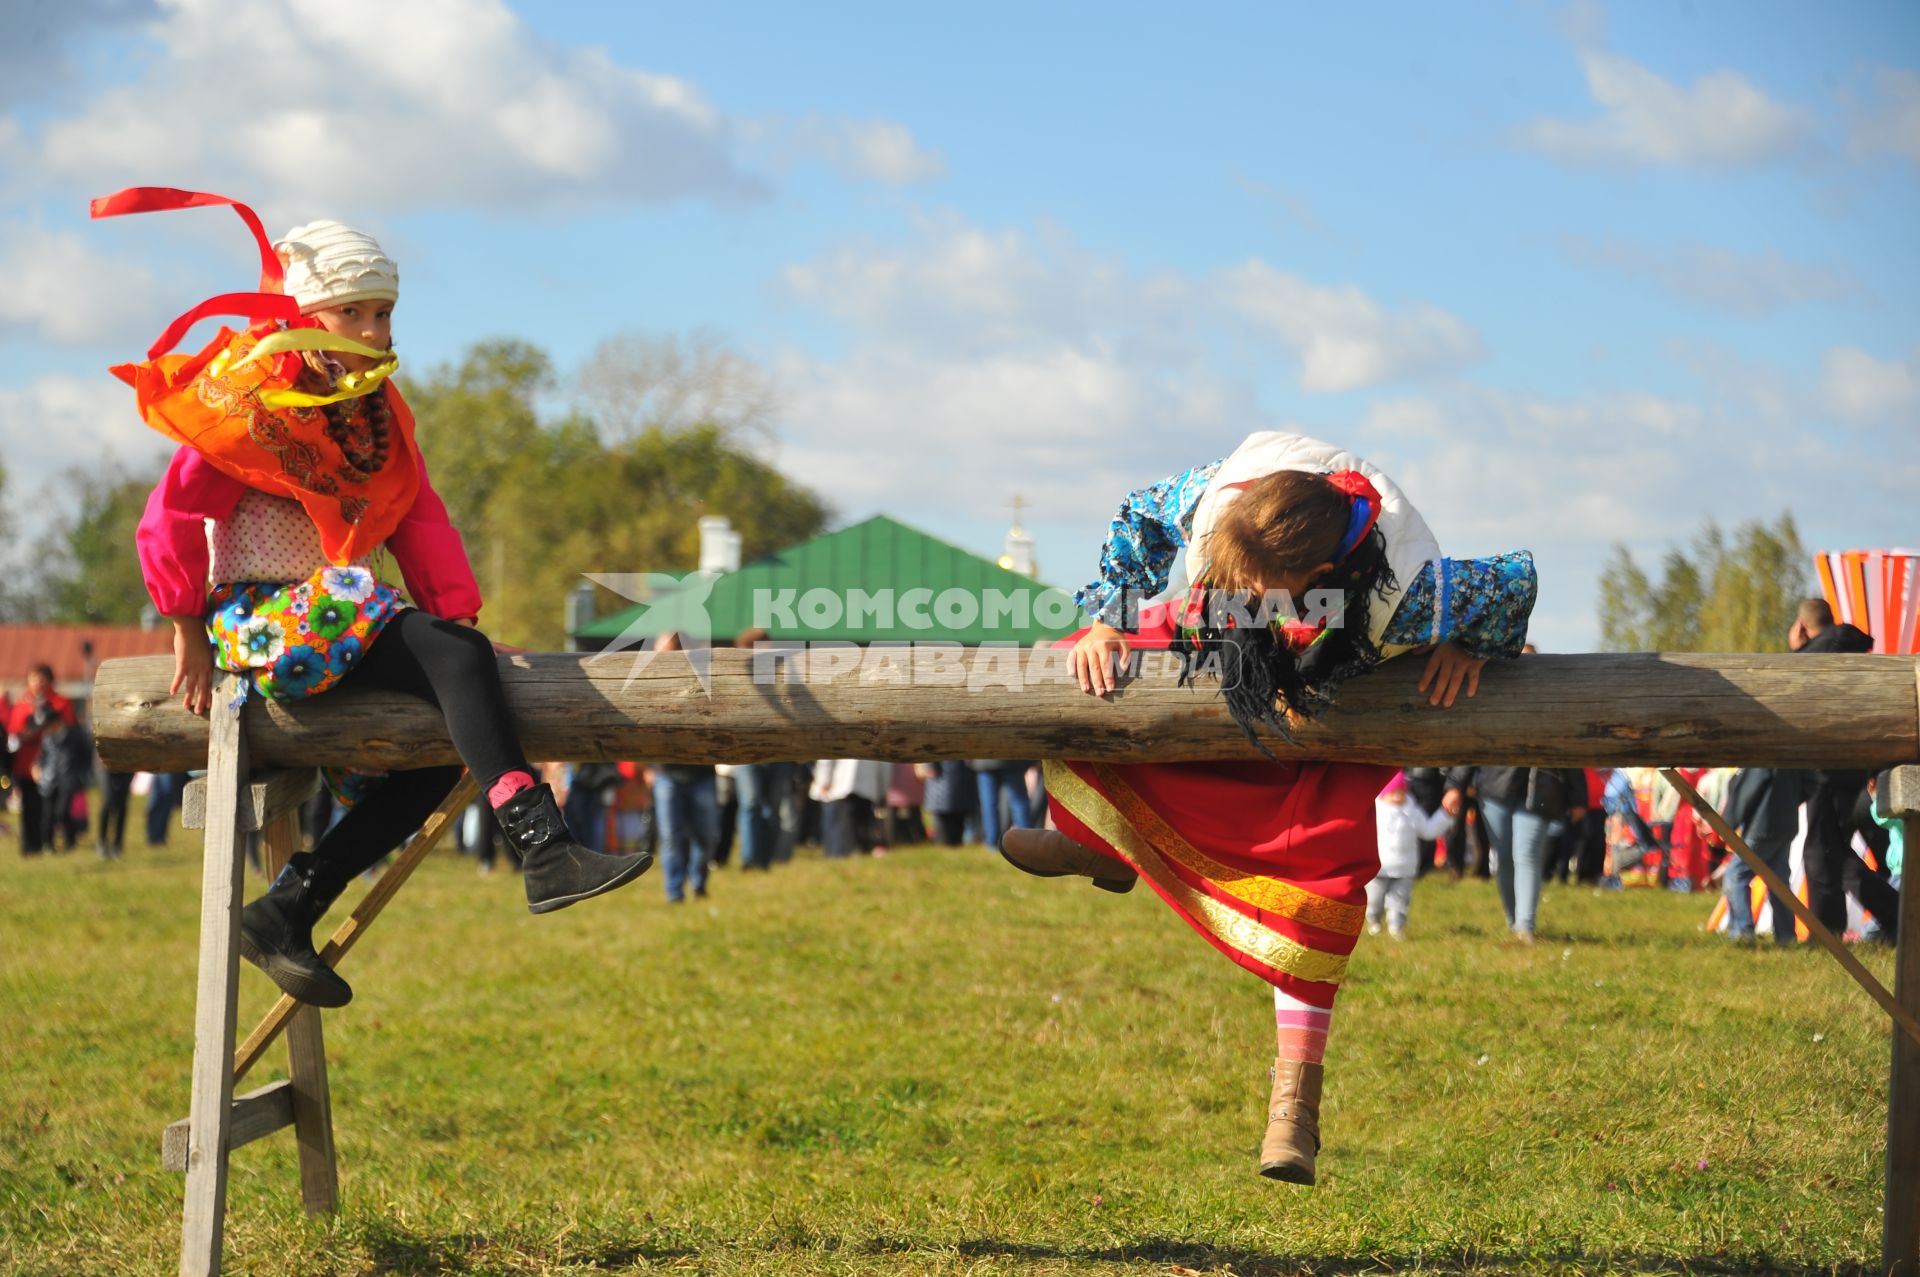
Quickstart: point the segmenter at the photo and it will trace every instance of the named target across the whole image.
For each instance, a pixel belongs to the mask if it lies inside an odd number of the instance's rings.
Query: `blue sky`
[[[161,451],[101,366],[137,354],[174,313],[209,293],[249,286],[252,248],[235,218],[213,211],[86,223],[85,197],[140,183],[211,189],[254,203],[272,230],[330,215],[372,230],[402,264],[397,341],[416,368],[499,334],[538,342],[568,375],[610,336],[708,337],[752,361],[771,389],[764,448],[852,520],[882,510],[992,554],[1020,492],[1047,579],[1074,586],[1091,574],[1106,519],[1126,489],[1224,453],[1255,428],[1299,428],[1349,445],[1393,471],[1455,555],[1533,547],[1544,575],[1536,638],[1554,650],[1593,645],[1597,570],[1615,540],[1652,557],[1714,518],[1729,524],[1791,510],[1814,548],[1920,543],[1920,10],[1910,4],[1216,5],[1197,13],[1146,5],[503,5],[482,0],[25,1],[0,22],[0,268],[0,442],[17,491],[71,465],[140,464]]]

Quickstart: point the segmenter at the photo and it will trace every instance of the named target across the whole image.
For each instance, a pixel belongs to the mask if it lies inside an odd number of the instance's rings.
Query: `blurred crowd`
[[[542,773],[562,803],[569,827],[583,844],[608,853],[653,853],[660,859],[662,888],[670,903],[708,896],[714,869],[735,865],[742,872],[766,872],[793,859],[797,849],[817,847],[827,859],[884,854],[905,845],[997,846],[1002,829],[1037,826],[1046,808],[1040,767],[1032,761],[987,759],[925,763],[838,759],[729,765],[617,763],[547,764]],[[460,825],[460,847],[477,858],[480,873],[491,873],[500,861],[498,837],[482,803],[473,805]]]

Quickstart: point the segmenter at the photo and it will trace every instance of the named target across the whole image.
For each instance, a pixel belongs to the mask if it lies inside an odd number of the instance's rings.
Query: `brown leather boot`
[[[1323,1079],[1323,1065],[1298,1060],[1278,1059],[1274,1069],[1268,1123],[1261,1148],[1259,1174],[1283,1182],[1314,1185],[1316,1155],[1320,1145],[1318,1119]]]
[[[1078,875],[1091,878],[1095,886],[1118,894],[1130,891],[1139,877],[1132,868],[1052,830],[1012,828],[1004,833],[1001,842],[1003,857],[1017,868],[1034,876],[1049,877]]]

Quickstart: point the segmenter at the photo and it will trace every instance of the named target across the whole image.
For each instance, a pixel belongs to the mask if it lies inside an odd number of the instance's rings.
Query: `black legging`
[[[478,630],[410,609],[389,620],[343,683],[354,687],[395,691],[421,697],[441,709],[456,750],[484,791],[509,771],[532,772],[513,732],[491,642]],[[461,775],[458,765],[396,771],[347,812],[315,847],[316,887],[334,893],[403,843],[450,793]]]

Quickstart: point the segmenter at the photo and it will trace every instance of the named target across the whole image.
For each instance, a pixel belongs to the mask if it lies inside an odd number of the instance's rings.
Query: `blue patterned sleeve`
[[[1222,462],[1217,460],[1128,494],[1113,520],[1101,554],[1099,578],[1076,593],[1075,601],[1088,615],[1120,630],[1135,628],[1139,604],[1165,590],[1174,561],[1190,535],[1195,507]]]
[[[1476,658],[1517,658],[1525,641],[1528,621],[1537,597],[1537,576],[1531,552],[1518,551],[1489,558],[1460,560],[1446,559],[1431,561],[1421,571],[1395,611],[1382,639],[1386,644],[1421,646],[1451,641]]]

